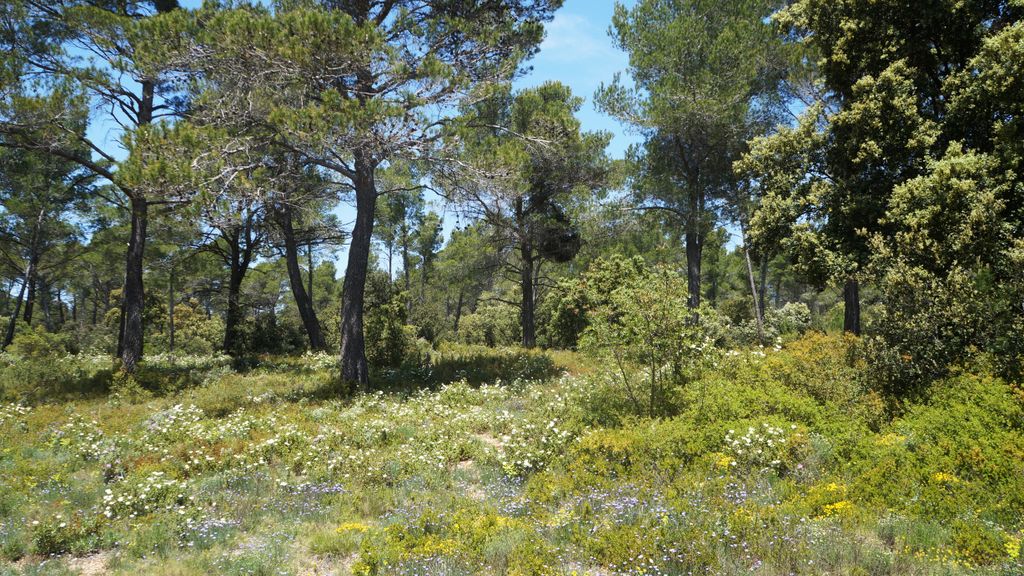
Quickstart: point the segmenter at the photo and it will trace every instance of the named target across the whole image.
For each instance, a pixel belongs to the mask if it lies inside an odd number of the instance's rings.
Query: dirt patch
[[[348,576],[352,574],[352,568],[357,559],[357,554],[352,554],[344,558],[324,556],[313,556],[303,560],[298,572],[299,576]]]
[[[72,571],[76,572],[81,576],[98,576],[106,574],[109,562],[113,554],[109,551],[105,551],[85,556],[68,558],[67,565]]]
[[[494,449],[499,451],[503,450],[504,444],[498,439],[491,435],[487,433],[480,433],[471,435],[475,438],[486,445]]]

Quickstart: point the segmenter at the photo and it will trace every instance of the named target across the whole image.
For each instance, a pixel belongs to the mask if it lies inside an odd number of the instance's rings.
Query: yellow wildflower
[[[355,531],[356,532],[365,532],[370,527],[364,523],[360,522],[345,522],[339,526],[336,530],[337,533],[342,533]]]

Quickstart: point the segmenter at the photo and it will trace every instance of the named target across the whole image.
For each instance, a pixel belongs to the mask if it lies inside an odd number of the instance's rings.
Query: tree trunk
[[[12,343],[15,333],[16,325],[21,309],[22,301],[24,297],[27,284],[27,271],[22,282],[18,295],[15,301],[15,305],[14,310],[9,319],[8,325],[2,345],[0,350],[4,350]]]
[[[50,288],[49,284],[44,279],[40,278],[39,280],[40,298],[39,300],[43,315],[43,324],[47,332],[53,332],[54,330],[51,301]]]
[[[148,220],[148,202],[143,198],[131,198],[131,230],[126,257],[126,271],[122,302],[121,336],[119,340],[119,354],[124,370],[132,374],[143,353],[143,311],[144,307],[143,262]]]
[[[700,232],[698,231],[687,231],[685,236],[687,268],[687,282],[689,295],[688,304],[691,309],[695,309],[700,306],[701,296],[701,263],[702,241]]]
[[[747,270],[755,316],[758,337],[759,343],[764,344],[764,333],[763,312],[761,307],[763,300],[759,301],[759,295],[756,287],[752,263],[749,250],[745,241],[743,249]]]
[[[315,274],[312,242],[306,245],[307,250],[308,280],[308,287],[307,292],[309,300],[312,304],[314,289],[314,274]]]
[[[366,158],[364,153],[358,151],[355,156],[355,172],[354,185],[356,197],[356,218],[351,237],[348,260],[343,286],[341,329],[341,376],[344,381],[355,383],[364,390],[369,385],[369,377],[363,329],[364,298],[373,227],[377,193],[374,179],[375,165]]]
[[[701,263],[703,244],[701,214],[703,207],[703,194],[697,190],[689,190],[689,213],[687,219],[685,236],[687,268],[688,304],[691,309],[695,309],[699,307],[701,300]]]
[[[859,284],[857,280],[851,278],[846,281],[844,288],[844,331],[852,333],[859,336],[861,332],[860,311]]]
[[[175,278],[173,265],[172,264],[169,271],[168,292],[168,343],[169,353],[173,356],[175,349],[175,320],[174,316],[175,310],[175,305],[174,282]]]
[[[762,323],[766,312],[766,292],[767,288],[768,266],[769,263],[767,257],[762,257],[760,261],[760,268],[758,294],[759,300],[759,307]]]
[[[464,298],[464,291],[460,289],[455,309],[453,327],[453,332],[457,334],[463,306]]]
[[[99,292],[96,288],[97,281],[94,273],[93,277],[94,279],[94,288],[91,300],[92,300],[91,321],[91,326],[95,326],[98,321],[99,293]]]
[[[524,241],[521,246],[521,271],[520,286],[522,294],[521,307],[522,346],[526,348],[532,348],[536,346],[535,325],[535,310],[533,268],[533,258],[532,247],[529,241]]]
[[[129,373],[134,373],[137,363],[142,359],[144,334],[143,328],[144,294],[143,276],[144,268],[144,251],[147,234],[148,216],[148,202],[144,195],[125,191],[130,200],[130,211],[131,229],[126,257],[125,283],[122,294],[122,303],[118,345],[118,353],[124,370]],[[149,125],[152,121],[155,92],[155,83],[145,79],[141,84],[141,94],[137,116],[139,125]]]
[[[62,326],[66,323],[66,319],[65,306],[62,297],[62,291],[59,287],[56,291],[55,296],[58,312],[58,321],[60,326]],[[74,315],[73,309],[72,314]]]
[[[33,247],[33,252],[30,256],[28,267],[28,274],[27,279],[28,285],[27,292],[27,296],[24,307],[23,319],[26,324],[31,325],[34,311],[34,307],[37,297],[37,289],[38,275],[37,271],[39,258]]]
[[[248,205],[241,208],[244,220],[239,224],[233,224],[220,230],[221,237],[227,245],[226,259],[230,269],[224,347],[225,352],[235,357],[240,356],[244,351],[241,328],[244,318],[240,300],[241,286],[262,239],[256,229],[256,212]]]
[[[406,308],[407,314],[411,314],[412,306],[410,275],[410,261],[409,238],[410,234],[405,221],[403,221],[401,229],[402,233],[402,257],[404,280],[404,286],[406,302]]]
[[[279,214],[280,225],[284,242],[286,266],[292,293],[310,343],[311,350],[326,350],[326,344],[320,324],[316,315],[312,300],[312,293],[305,290],[303,286],[303,280],[298,261],[298,248],[294,232],[291,207],[286,205]]]
[[[223,346],[224,351],[231,356],[237,356],[241,354],[240,329],[241,319],[240,290],[244,275],[239,253],[239,247],[236,240],[235,245],[230,247],[231,251],[230,272],[228,289],[227,308],[225,320],[225,332]]]

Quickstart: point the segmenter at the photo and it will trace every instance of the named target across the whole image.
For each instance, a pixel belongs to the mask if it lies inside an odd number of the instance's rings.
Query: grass
[[[543,360],[517,351],[449,350],[439,355],[422,382],[406,382],[401,392],[342,396],[332,384],[332,363],[319,358],[285,359],[245,374],[219,373],[174,391],[95,395],[27,406],[0,404],[0,575],[13,574],[578,574],[1020,574],[1021,528],[1021,434],[1019,389],[988,377],[963,373],[926,403],[892,415],[860,379],[863,370],[840,353],[824,354],[804,341],[782,350],[724,355],[715,371],[675,392],[670,417],[651,420],[631,413],[623,397],[592,363],[565,352]],[[971,432],[958,437],[955,423],[967,421]]]

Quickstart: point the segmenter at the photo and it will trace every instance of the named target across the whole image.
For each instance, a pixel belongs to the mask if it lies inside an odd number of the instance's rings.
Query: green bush
[[[0,398],[5,400],[32,403],[61,400],[74,395],[88,395],[105,393],[109,387],[113,370],[113,364],[109,357],[60,355],[62,356],[24,357],[6,353],[0,355]]]
[[[175,353],[182,355],[199,356],[214,354],[220,350],[223,343],[225,326],[223,319],[219,315],[208,316],[200,303],[196,299],[176,304],[174,316]],[[160,315],[151,326],[153,331],[146,333],[146,349],[165,351],[169,350],[169,326],[164,311],[167,303],[163,303]]]
[[[223,375],[233,373],[233,359],[226,355],[203,355],[191,356],[163,354],[145,356],[137,368],[134,378],[141,387],[151,392],[161,395],[170,394],[216,380]]]
[[[685,280],[667,268],[658,267],[645,276],[631,278],[609,294],[607,301],[588,312],[588,324],[580,342],[583,350],[604,360],[633,403],[636,410],[652,415],[665,413],[666,394],[670,387],[683,384],[699,376],[701,370],[710,364],[715,355],[713,336],[699,318],[712,313],[705,309],[694,311],[687,307],[688,294]]]
[[[61,357],[68,354],[68,337],[64,334],[47,332],[43,326],[39,325],[32,329],[30,328],[17,333],[6,351],[12,355],[24,359],[41,359]]]
[[[944,520],[977,519],[1012,525],[1021,521],[1020,511],[1024,508],[1024,401],[1005,382],[991,375],[963,373],[934,384],[926,403],[913,406],[903,416],[892,423],[890,431],[874,441],[856,461],[857,478],[854,488],[859,497],[893,508],[924,517]]]
[[[802,334],[811,326],[811,313],[809,307],[803,302],[788,302],[780,308],[770,308],[765,311],[765,323],[777,333],[781,335],[793,334],[798,335]]]
[[[475,311],[462,317],[459,324],[457,339],[460,343],[486,346],[490,347],[511,346],[518,344],[521,339],[521,327],[518,308],[502,303],[489,303],[479,305]]]
[[[559,372],[550,356],[540,351],[517,348],[491,348],[481,345],[469,345],[443,344],[432,356],[432,360],[427,377],[430,383],[439,384],[463,380],[474,385],[501,380],[506,382],[548,379]]]
[[[601,258],[591,263],[587,270],[576,279],[560,281],[556,289],[554,296],[545,300],[544,306],[550,309],[549,320],[543,330],[546,335],[550,346],[575,350],[583,333],[590,321],[588,315],[594,309],[609,304],[612,293],[619,287],[638,278],[647,277],[650,273],[641,257],[628,258],[620,255],[615,255],[607,259]]]
[[[426,360],[421,355],[422,348],[417,341],[417,327],[406,325],[406,308],[402,294],[396,294],[390,300],[377,304],[368,310],[364,322],[364,331],[366,342],[366,353],[369,364],[375,368],[398,368],[404,365],[418,366]]]

